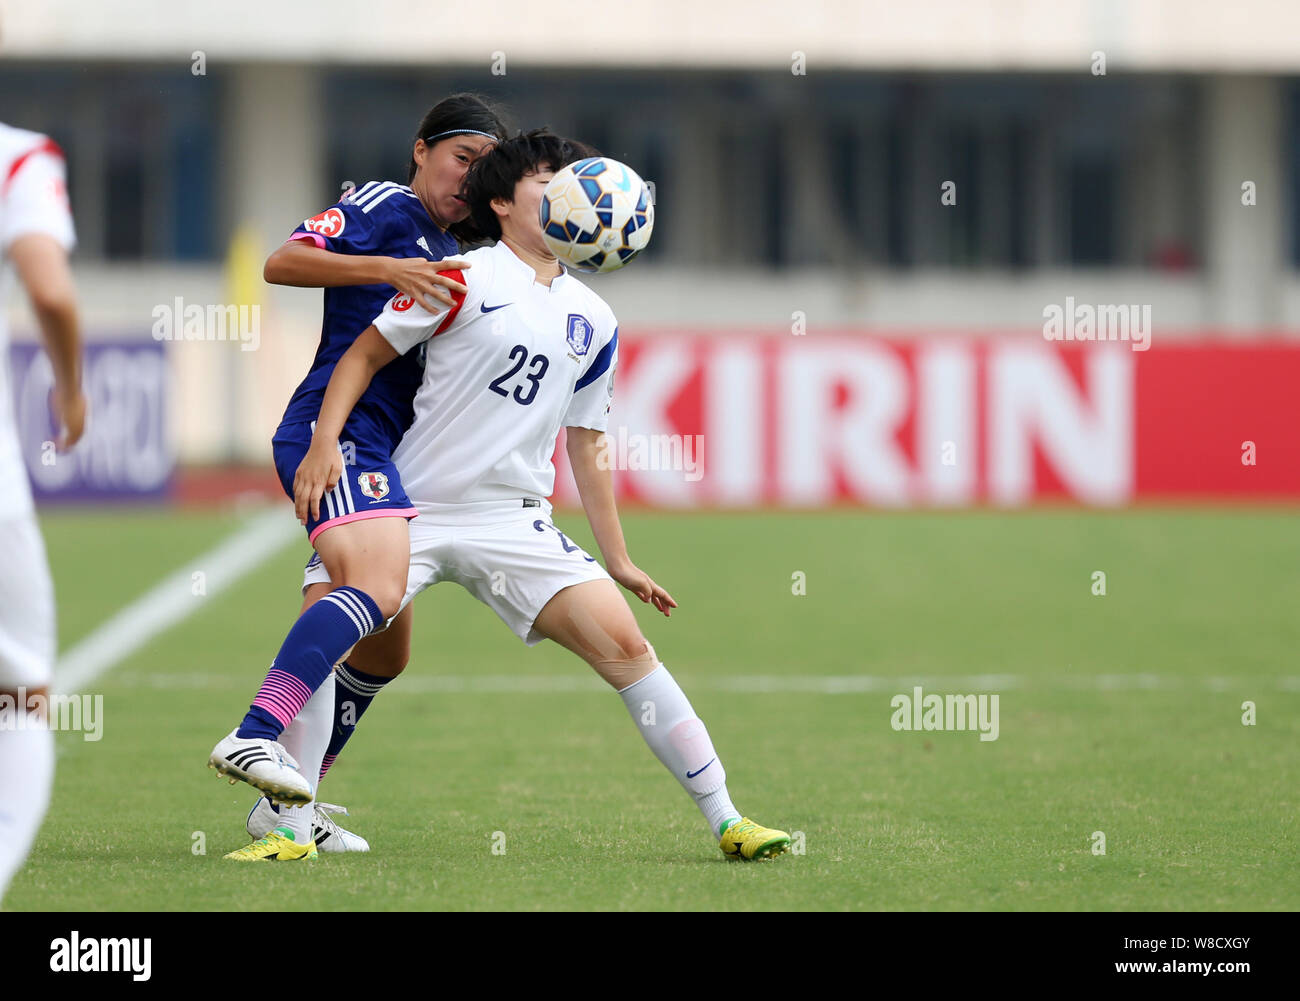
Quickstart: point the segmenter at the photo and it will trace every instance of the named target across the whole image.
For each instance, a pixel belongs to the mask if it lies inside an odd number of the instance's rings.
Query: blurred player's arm
[[[468,268],[473,265],[458,259],[431,261],[421,258],[400,258],[358,255],[336,252],[316,246],[305,239],[292,239],[270,254],[264,266],[264,279],[267,283],[296,287],[329,287],[384,284],[433,308],[439,303],[448,306],[454,305],[448,290],[465,294],[465,285],[438,271]]]
[[[349,415],[379,370],[399,356],[397,351],[372,324],[356,340],[337,363],[327,386],[311,443],[295,475],[294,490],[296,515],[305,525],[308,511],[313,519],[318,518],[320,500],[324,493],[336,486],[344,468],[338,440]]]
[[[582,427],[571,426],[566,429],[566,450],[586,516],[604,560],[607,572],[620,584],[667,616],[677,604],[670,594],[631,561],[618,515],[609,462],[602,462],[601,457],[608,445],[604,432]]]
[[[44,233],[35,232],[18,236],[8,247],[7,253],[32,305],[54,373],[53,405],[60,427],[59,450],[69,449],[80,439],[84,430],[87,406],[81,385],[81,356],[80,331],[75,288],[65,248],[55,238]]]

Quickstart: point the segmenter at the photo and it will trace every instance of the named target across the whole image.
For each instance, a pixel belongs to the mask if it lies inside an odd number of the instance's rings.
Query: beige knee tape
[[[652,673],[658,666],[658,658],[651,644],[647,640],[645,652],[637,657],[626,660],[602,660],[591,662],[597,673],[617,691],[624,689]]]
[[[602,626],[599,620],[586,608],[579,606],[569,610],[567,616],[568,633],[566,639],[572,644],[580,647],[580,655],[591,664],[603,660],[616,660],[623,652],[623,647]]]

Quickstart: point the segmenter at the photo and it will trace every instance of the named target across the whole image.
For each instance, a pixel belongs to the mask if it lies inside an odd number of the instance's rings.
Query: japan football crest
[[[568,345],[576,355],[582,356],[587,353],[593,334],[593,327],[582,315],[570,314],[568,318],[567,337]]]
[[[357,478],[361,491],[364,495],[375,500],[381,500],[389,494],[389,487],[386,475],[381,472],[360,473]]]

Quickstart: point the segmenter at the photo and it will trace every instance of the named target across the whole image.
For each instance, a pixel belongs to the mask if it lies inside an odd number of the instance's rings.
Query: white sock
[[[335,676],[333,671],[309,698],[297,716],[282,733],[280,742],[298,763],[301,774],[310,782],[315,793],[323,760],[329,745],[334,719],[335,689]],[[311,840],[314,802],[301,806],[280,806],[277,826],[289,828],[293,832],[295,844],[304,844]]]
[[[650,749],[694,799],[703,814],[713,836],[717,837],[724,821],[740,817],[728,796],[723,765],[717,756],[703,722],[699,720],[684,693],[661,662],[652,673],[618,692]]]
[[[11,879],[24,862],[48,806],[54,769],[54,739],[44,722],[28,714],[23,721],[24,729],[0,729],[0,902]]]

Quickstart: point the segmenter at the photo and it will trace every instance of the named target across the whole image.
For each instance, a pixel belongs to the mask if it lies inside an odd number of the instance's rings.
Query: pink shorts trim
[[[304,241],[311,240],[319,249],[327,249],[324,238],[319,234],[308,232],[292,234],[285,242]]]
[[[313,543],[320,533],[329,528],[351,522],[376,518],[401,516],[409,520],[417,516],[418,512],[414,507],[403,509],[396,509],[388,508],[369,511],[357,512],[331,519],[318,525],[309,535],[309,542]]]

